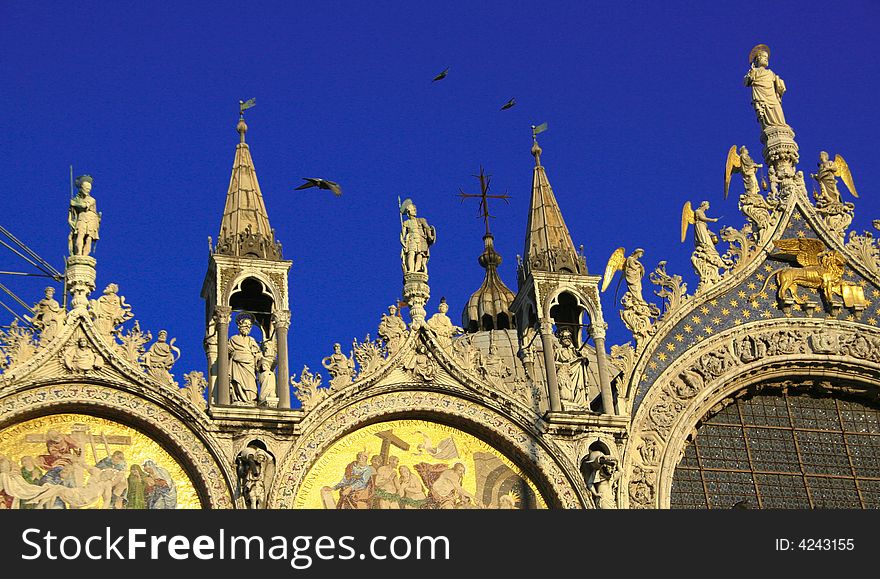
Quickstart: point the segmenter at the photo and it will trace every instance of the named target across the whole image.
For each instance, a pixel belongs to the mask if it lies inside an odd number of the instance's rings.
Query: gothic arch
[[[687,443],[699,420],[724,400],[745,389],[766,381],[805,378],[855,382],[880,395],[880,331],[863,325],[824,319],[782,319],[752,323],[732,329],[702,343],[663,372],[648,391],[633,420],[632,433],[626,454],[625,477],[620,486],[622,502],[633,508],[669,508],[673,476]]]

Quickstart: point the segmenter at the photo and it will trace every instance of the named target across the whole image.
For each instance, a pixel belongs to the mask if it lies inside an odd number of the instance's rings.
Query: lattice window
[[[797,393],[765,386],[761,392],[735,398],[721,410],[703,419],[694,440],[688,443],[684,456],[674,474],[670,504],[671,508],[702,508],[721,509],[742,506],[753,508],[880,508],[880,407],[863,399],[826,392]]]

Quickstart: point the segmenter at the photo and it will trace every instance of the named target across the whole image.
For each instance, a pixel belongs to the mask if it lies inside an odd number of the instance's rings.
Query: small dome
[[[487,270],[482,285],[475,293],[471,295],[462,313],[462,326],[466,332],[472,333],[482,330],[510,329],[515,327],[513,314],[510,310],[510,306],[516,295],[503,282],[498,275],[497,268],[502,261],[502,257],[494,249],[494,237],[490,232],[483,236],[485,249],[479,258],[480,265]]]

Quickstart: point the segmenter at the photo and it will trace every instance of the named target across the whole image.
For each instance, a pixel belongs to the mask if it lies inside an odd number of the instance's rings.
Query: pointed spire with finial
[[[215,252],[219,254],[239,256],[247,256],[275,260],[282,259],[280,243],[275,240],[274,231],[270,225],[254,166],[245,137],[248,127],[243,117],[245,111],[255,105],[255,98],[240,102],[240,116],[236,128],[241,140],[236,147],[235,157],[227,195],[225,207]]]
[[[524,264],[525,272],[537,271],[587,274],[585,259],[575,248],[541,161],[542,150],[537,141],[537,135],[547,129],[547,123],[537,126],[532,126],[533,140],[531,152],[535,159],[532,190],[524,252],[526,259]]]

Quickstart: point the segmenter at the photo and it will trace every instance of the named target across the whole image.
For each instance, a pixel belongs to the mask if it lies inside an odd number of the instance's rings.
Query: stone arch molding
[[[872,386],[880,393],[880,330],[859,324],[826,319],[792,319],[760,320],[734,328],[702,343],[661,374],[647,393],[634,418],[620,489],[620,502],[632,508],[669,508],[673,474],[684,452],[688,436],[693,433],[698,421],[718,403],[744,388],[767,380],[809,377],[831,380],[844,378]]]
[[[548,448],[533,435],[504,416],[478,403],[445,393],[409,389],[383,393],[355,402],[328,415],[327,419],[313,424],[300,438],[298,442],[282,459],[276,470],[276,483],[270,492],[267,502],[268,508],[281,509],[291,508],[300,486],[310,469],[329,447],[342,437],[362,427],[383,420],[391,420],[406,416],[441,421],[481,437],[489,443],[513,450],[513,456],[519,464],[528,464],[531,468],[526,470],[541,491],[545,493],[548,504],[566,508],[592,508],[592,502],[583,499],[583,492],[577,482],[579,474],[570,466],[562,466],[554,457],[564,455],[557,449]],[[475,434],[487,430],[492,433],[489,437]]]
[[[5,396],[0,403],[0,429],[31,418],[72,411],[90,413],[112,419],[142,431],[164,447],[179,461],[191,477],[205,508],[234,508],[227,474],[217,459],[221,454],[209,440],[196,434],[186,423],[165,408],[136,394],[108,386],[83,381],[75,383],[51,384],[34,387]]]

